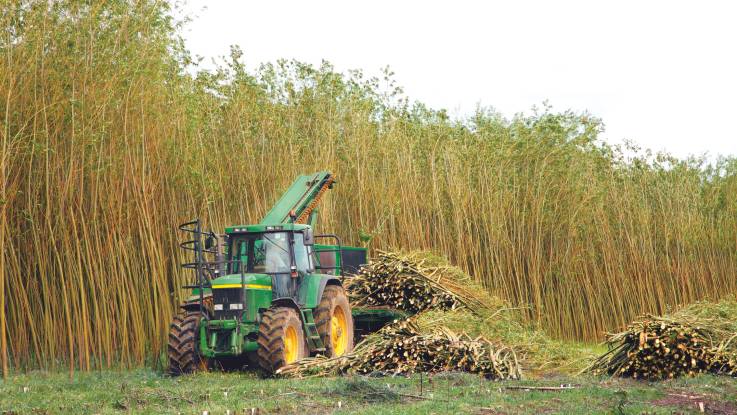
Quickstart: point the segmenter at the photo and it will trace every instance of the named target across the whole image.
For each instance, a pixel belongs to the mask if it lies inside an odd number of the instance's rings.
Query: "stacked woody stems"
[[[280,370],[280,375],[296,377],[333,375],[345,373],[369,374],[378,372],[388,374],[434,373],[448,371],[460,371],[479,374],[490,379],[517,379],[522,375],[516,352],[509,347],[493,343],[481,336],[473,338],[464,333],[457,334],[438,322],[438,312],[452,320],[453,315],[489,315],[488,311],[498,301],[484,294],[482,289],[476,289],[471,277],[456,267],[449,265],[446,260],[424,252],[406,254],[393,252],[379,252],[377,258],[356,276],[348,279],[346,285],[354,307],[382,307],[400,310],[412,315],[409,319],[393,323],[364,338],[349,355],[330,359],[320,357],[303,360]]]
[[[483,299],[487,297],[480,288],[473,290],[474,284],[470,277],[456,268],[445,263],[438,263],[438,258],[421,252],[407,254],[379,251],[377,259],[367,266],[363,267],[358,275],[348,280],[346,286],[353,305],[360,307],[388,307],[414,314],[427,310],[453,310],[463,307],[473,312],[488,308]]]
[[[607,336],[609,351],[598,358],[588,369],[592,373],[649,380],[659,380],[684,376],[694,376],[701,373],[711,373],[737,375],[737,356],[733,342],[737,334],[734,327],[735,307],[733,302],[722,302],[717,304],[697,303],[670,316],[658,317],[648,315],[630,324],[625,331]],[[724,312],[731,307],[731,312]]]
[[[315,358],[304,359],[279,371],[282,376],[301,377],[335,375],[347,373],[368,374],[389,374],[434,373],[452,371],[460,371],[479,374],[489,379],[520,379],[521,371],[515,352],[510,348],[495,345],[483,337],[472,339],[464,334],[459,335],[446,328],[431,329],[417,324],[410,319],[386,327],[362,341],[351,354],[331,359]]]

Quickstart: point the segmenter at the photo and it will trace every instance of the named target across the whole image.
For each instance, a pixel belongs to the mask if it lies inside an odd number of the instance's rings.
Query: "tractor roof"
[[[264,224],[246,225],[237,225],[226,227],[225,232],[229,234],[251,232],[281,231],[302,231],[311,227],[305,224],[295,224],[289,223],[287,224],[282,224],[268,225]]]

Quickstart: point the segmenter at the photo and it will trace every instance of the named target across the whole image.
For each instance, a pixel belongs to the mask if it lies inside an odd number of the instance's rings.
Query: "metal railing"
[[[179,230],[191,234],[192,238],[179,244],[180,248],[186,251],[191,251],[193,256],[193,261],[182,263],[181,267],[185,269],[190,269],[195,271],[195,285],[184,285],[183,288],[190,289],[198,288],[200,297],[199,306],[201,314],[207,317],[208,314],[204,308],[204,289],[211,287],[211,281],[218,276],[224,262],[221,257],[219,247],[221,238],[211,231],[203,231],[200,219],[195,220],[179,225]],[[214,241],[214,247],[207,244],[203,244],[203,235],[208,240]],[[205,255],[214,255],[214,261],[208,261]]]
[[[319,254],[324,252],[333,253],[338,253],[342,255],[334,255],[336,266],[329,266],[315,265],[315,270],[333,270],[337,271],[339,276],[343,276],[342,245],[340,238],[336,235],[332,234],[322,234],[320,235],[315,235],[314,237],[316,241],[319,238],[329,238],[334,239],[336,243],[334,245],[338,248],[332,249],[316,250],[313,245],[313,249],[316,257],[319,261]],[[338,265],[338,260],[339,256],[340,256],[340,265]]]

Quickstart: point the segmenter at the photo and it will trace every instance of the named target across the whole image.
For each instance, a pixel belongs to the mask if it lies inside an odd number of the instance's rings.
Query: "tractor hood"
[[[248,273],[243,274],[243,281],[241,278],[241,274],[231,274],[222,276],[211,281],[212,289],[227,288],[240,288],[242,283],[245,283],[245,289],[268,290],[272,290],[272,280],[270,275],[266,274]]]

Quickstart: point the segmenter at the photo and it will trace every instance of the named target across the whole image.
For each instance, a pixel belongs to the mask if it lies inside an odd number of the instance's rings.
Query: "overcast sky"
[[[184,32],[189,49],[207,61],[228,54],[229,46],[236,43],[243,49],[247,66],[253,70],[261,63],[287,57],[315,64],[327,59],[340,71],[363,69],[366,74],[376,75],[383,66],[390,66],[409,97],[460,117],[472,113],[478,104],[490,106],[509,117],[548,100],[555,110],[587,111],[603,119],[607,129],[603,137],[613,143],[628,139],[653,150],[665,150],[682,157],[692,154],[737,154],[737,2],[727,1],[548,1],[344,1],[216,1],[188,0],[184,11],[194,18]]]

